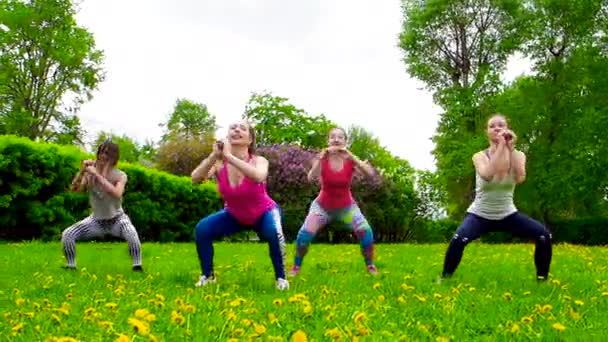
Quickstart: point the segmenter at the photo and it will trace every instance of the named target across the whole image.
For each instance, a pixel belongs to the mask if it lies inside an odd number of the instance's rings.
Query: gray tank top
[[[89,198],[92,209],[93,216],[98,219],[108,219],[113,218],[123,213],[122,204],[122,198],[116,198],[107,193],[95,182],[89,185]],[[127,176],[124,172],[114,167],[108,174],[106,178],[110,183],[114,184],[124,176],[126,183]]]
[[[499,181],[486,181],[476,170],[476,178],[475,199],[466,211],[490,220],[500,220],[517,211],[516,207],[513,200],[513,195],[516,184],[513,169],[510,169],[508,175],[503,179]],[[489,152],[485,151],[485,152],[489,159]]]

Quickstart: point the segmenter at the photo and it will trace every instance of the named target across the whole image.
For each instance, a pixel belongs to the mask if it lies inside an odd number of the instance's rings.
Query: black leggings
[[[500,220],[489,220],[471,213],[466,213],[463,223],[459,226],[450,243],[445,257],[443,273],[444,278],[454,273],[461,260],[465,246],[470,242],[477,239],[483,234],[490,232],[510,232],[515,235],[520,237],[533,238],[536,242],[535,254],[534,259],[536,268],[537,276],[546,278],[548,276],[552,255],[552,236],[549,230],[544,227],[541,223],[519,212],[516,212]]]

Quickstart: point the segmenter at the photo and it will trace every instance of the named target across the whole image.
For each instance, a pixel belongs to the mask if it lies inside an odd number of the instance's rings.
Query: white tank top
[[[98,219],[111,219],[123,213],[122,202],[122,198],[115,198],[107,193],[97,184],[91,184],[89,187],[89,198],[92,209],[93,216]],[[114,184],[115,182],[124,177],[126,179],[126,174],[122,171],[114,167],[109,173],[106,178],[109,182]]]
[[[516,184],[512,168],[506,177],[499,181],[486,181],[476,170],[476,178],[475,199],[466,211],[490,220],[500,220],[511,214],[515,213],[517,210],[513,200],[513,195]],[[489,152],[486,151],[486,154],[489,158]]]

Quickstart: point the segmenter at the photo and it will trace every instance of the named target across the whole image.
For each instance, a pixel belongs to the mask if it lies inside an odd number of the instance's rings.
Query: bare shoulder
[[[483,151],[479,151],[473,154],[472,159],[473,162],[481,161],[489,159],[485,152],[485,150],[481,150]]]
[[[518,150],[514,150],[513,152],[513,156],[519,159],[525,159],[526,157],[525,153],[522,151]]]
[[[254,161],[255,165],[261,165],[268,164],[268,160],[264,157],[259,155],[257,155],[253,158],[253,163]]]

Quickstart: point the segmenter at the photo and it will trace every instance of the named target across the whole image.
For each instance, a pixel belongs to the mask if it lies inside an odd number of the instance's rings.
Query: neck
[[[231,146],[231,151],[232,155],[233,155],[239,159],[243,160],[247,160],[249,156],[248,147],[246,146],[233,146],[235,145]]]

